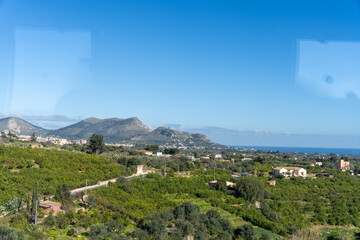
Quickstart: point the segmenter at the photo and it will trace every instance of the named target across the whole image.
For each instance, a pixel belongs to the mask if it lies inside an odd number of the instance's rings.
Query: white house
[[[220,154],[215,154],[214,158],[215,156],[215,159],[221,159],[222,157],[222,155]]]
[[[275,167],[277,168],[273,168],[273,175],[278,176],[278,175],[282,175],[286,177],[297,176],[306,177],[307,172],[306,171],[304,168],[294,167]]]
[[[321,167],[322,166],[322,162],[313,162],[309,165],[314,166],[320,166]]]
[[[153,155],[152,151],[144,150],[138,150],[141,152],[145,153],[147,155],[151,155],[149,156]]]

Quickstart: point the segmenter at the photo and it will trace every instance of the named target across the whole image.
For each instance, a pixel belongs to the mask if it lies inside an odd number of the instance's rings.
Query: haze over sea
[[[292,152],[299,153],[306,153],[311,154],[315,153],[324,154],[328,154],[332,153],[342,155],[360,155],[360,149],[352,148],[320,148],[300,147],[287,147],[267,146],[229,146],[231,147],[243,149],[250,149],[268,151]]]

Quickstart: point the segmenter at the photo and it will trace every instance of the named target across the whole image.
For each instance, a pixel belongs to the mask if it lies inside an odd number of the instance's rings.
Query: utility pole
[[[215,164],[214,167],[214,182],[216,178],[215,177]]]
[[[166,179],[166,165],[165,163],[164,176]]]
[[[86,179],[86,186],[85,191],[85,195],[87,195],[87,180],[89,179]]]

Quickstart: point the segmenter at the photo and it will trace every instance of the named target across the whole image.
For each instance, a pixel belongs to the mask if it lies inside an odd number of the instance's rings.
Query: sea
[[[360,155],[360,149],[352,148],[329,148],[297,147],[286,147],[266,146],[228,146],[231,147],[243,149],[250,149],[268,151],[290,152],[299,153],[303,153],[312,154],[316,153],[321,154],[330,154],[332,153],[342,155]]]

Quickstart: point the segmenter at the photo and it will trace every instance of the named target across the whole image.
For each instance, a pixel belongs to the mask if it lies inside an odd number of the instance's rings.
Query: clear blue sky
[[[168,123],[179,124],[194,128],[214,126],[232,129],[256,129],[268,131],[308,134],[341,134],[360,135],[360,46],[360,1],[351,0],[287,1],[174,0],[152,1],[123,0],[119,1],[33,0],[0,0],[0,110],[2,114],[47,115],[63,115],[73,118],[100,117],[138,117],[147,125],[156,126]]]

